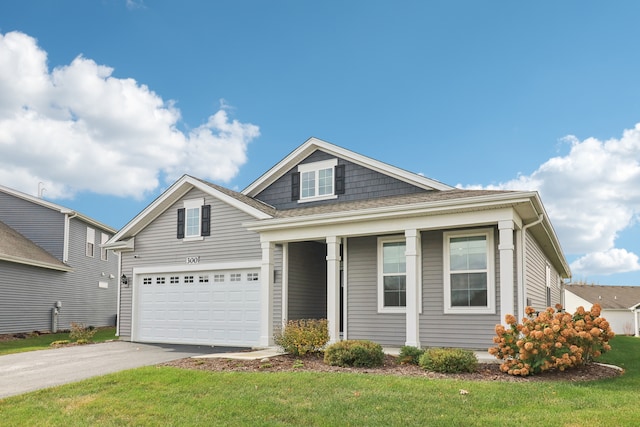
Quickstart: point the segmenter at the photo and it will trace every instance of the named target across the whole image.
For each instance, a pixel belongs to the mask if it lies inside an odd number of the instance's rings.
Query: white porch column
[[[499,234],[499,241],[500,283],[500,317],[503,324],[504,322],[504,315],[509,314],[516,315],[514,301],[514,242],[513,238],[514,224],[513,220],[507,220],[498,222]]]
[[[636,307],[633,311],[634,315],[635,333],[634,335],[637,337],[640,337],[639,323],[638,316],[640,312],[640,308],[638,307]]]
[[[420,236],[418,231],[414,229],[405,230],[406,246],[405,257],[406,255],[406,340],[405,345],[420,348],[419,327],[419,314],[421,302],[420,299],[420,276],[419,272]]]
[[[275,243],[267,241],[261,241],[262,252],[261,275],[261,312],[260,343],[261,346],[274,346],[273,331],[273,305],[274,283],[273,270],[274,272],[274,257]]]
[[[327,316],[329,332],[329,343],[333,343],[340,340],[340,248],[341,239],[335,236],[329,236],[326,238],[327,250],[327,254],[326,258],[327,264]]]

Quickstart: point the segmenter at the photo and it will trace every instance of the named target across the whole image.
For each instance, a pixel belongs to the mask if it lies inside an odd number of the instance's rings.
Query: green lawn
[[[37,425],[58,426],[122,426],[135,425],[164,426],[259,425],[278,426],[390,426],[399,425],[488,426],[526,425],[547,426],[636,426],[640,417],[639,389],[640,381],[640,339],[629,337],[616,337],[612,342],[613,350],[600,360],[622,366],[626,372],[619,378],[587,383],[547,382],[516,383],[459,381],[363,374],[294,372],[290,373],[219,373],[192,371],[169,367],[148,367],[123,372],[60,387],[0,400],[0,419],[5,426]],[[465,389],[470,393],[462,396],[459,389]]]
[[[17,339],[8,341],[0,342],[0,355],[45,349],[51,348],[51,343],[56,341],[67,340],[69,339],[69,333],[56,333],[54,334],[49,334],[37,335],[24,339]],[[115,327],[111,327],[107,328],[99,328],[91,341],[95,342],[102,342],[110,340],[117,339],[115,335]]]

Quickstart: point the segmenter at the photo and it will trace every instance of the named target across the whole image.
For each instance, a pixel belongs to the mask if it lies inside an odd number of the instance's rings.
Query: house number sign
[[[198,264],[200,261],[200,257],[198,256],[194,257],[186,257],[186,264]]]

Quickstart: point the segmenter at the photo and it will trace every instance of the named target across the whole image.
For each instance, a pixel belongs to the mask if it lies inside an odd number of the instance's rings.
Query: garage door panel
[[[134,316],[137,332],[134,339],[146,342],[158,342],[192,344],[251,346],[259,344],[260,316],[260,285],[258,279],[259,269],[238,271],[207,271],[188,274],[177,272],[156,275],[148,274],[138,277],[135,282],[140,284],[136,289],[137,301]]]

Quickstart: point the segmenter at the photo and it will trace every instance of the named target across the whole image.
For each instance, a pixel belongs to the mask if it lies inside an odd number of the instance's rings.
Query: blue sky
[[[524,2],[502,1],[249,1],[3,0],[0,9],[0,184],[34,194],[42,181],[45,198],[87,214],[115,228],[123,226],[178,177],[187,172],[240,191],[311,136],[452,185],[539,191],[572,267],[574,279],[603,284],[640,285],[640,57],[638,53],[640,2],[552,1]]]

